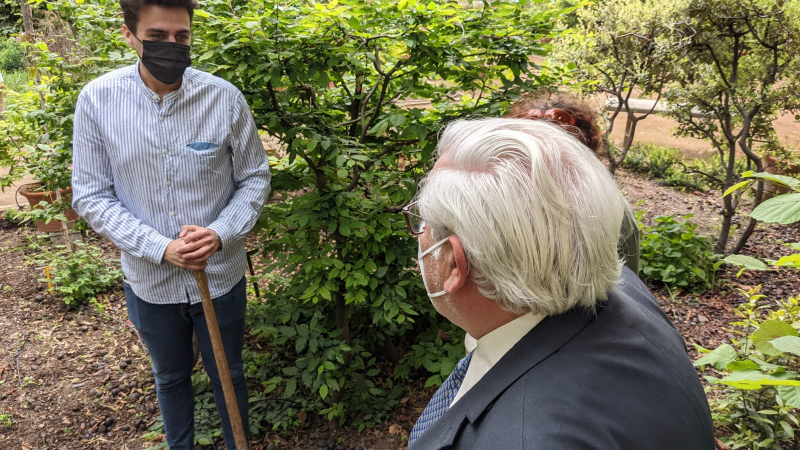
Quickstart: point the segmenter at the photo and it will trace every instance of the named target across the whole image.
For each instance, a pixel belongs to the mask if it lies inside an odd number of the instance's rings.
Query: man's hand
[[[168,246],[164,255],[164,259],[168,262],[178,267],[191,270],[201,270],[205,269],[208,259],[221,247],[221,242],[215,231],[202,227],[191,225],[184,225],[178,239],[171,242]]]

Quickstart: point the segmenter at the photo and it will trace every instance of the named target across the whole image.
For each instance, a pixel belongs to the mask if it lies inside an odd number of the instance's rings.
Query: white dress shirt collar
[[[479,382],[484,375],[518,342],[546,317],[545,315],[536,315],[532,313],[528,313],[490,332],[477,341],[473,356],[462,384],[455,398],[450,406],[454,404]],[[467,334],[466,340],[467,346],[470,347],[470,340],[475,340]]]

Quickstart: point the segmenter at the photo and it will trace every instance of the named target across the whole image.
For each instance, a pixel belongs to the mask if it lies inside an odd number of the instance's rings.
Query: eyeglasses
[[[534,120],[542,120],[542,119],[565,125],[575,125],[575,120],[573,116],[564,110],[556,109],[549,109],[544,111],[537,109],[531,109],[522,117]]]
[[[425,224],[419,212],[418,206],[418,202],[413,202],[402,209],[401,212],[404,215],[407,227],[410,233],[415,236],[423,233]]]

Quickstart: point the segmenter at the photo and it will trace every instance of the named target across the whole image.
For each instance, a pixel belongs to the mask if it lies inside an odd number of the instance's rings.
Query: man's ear
[[[444,284],[444,289],[448,294],[456,292],[465,286],[469,275],[469,268],[466,256],[460,241],[456,236],[451,236],[448,241],[451,245],[452,251],[447,257],[446,263],[450,269],[450,273],[448,278]]]
[[[122,31],[123,29],[123,35],[125,38],[126,42],[130,47],[135,48],[134,44],[133,43],[133,34],[129,28],[128,29],[127,25],[123,24]]]

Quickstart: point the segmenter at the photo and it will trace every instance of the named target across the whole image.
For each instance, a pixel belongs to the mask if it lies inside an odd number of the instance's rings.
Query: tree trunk
[[[730,234],[730,230],[732,223],[732,219],[735,213],[735,209],[733,203],[733,195],[723,196],[724,211],[723,209],[723,220],[718,240],[713,251],[717,254],[725,254],[727,244]],[[726,177],[722,187],[723,192],[734,184],[734,176],[736,152],[736,142],[729,140],[726,171]]]
[[[750,218],[749,222],[747,227],[734,248],[730,254],[738,254],[742,250],[752,234],[756,226],[758,221],[752,218]],[[757,185],[756,197],[753,208],[754,209],[760,204],[763,198],[763,194],[764,182],[760,180]]]
[[[749,141],[749,130],[753,119],[746,119],[742,136],[739,141],[740,148],[747,157],[748,165],[749,170],[751,162],[755,164],[757,172],[763,172],[764,170],[762,159],[752,151],[752,142]],[[751,218],[747,227],[734,248],[731,253],[736,255],[742,250],[752,234],[757,224],[756,220]],[[764,182],[758,181],[756,190],[756,194],[753,209],[759,206],[763,200]]]
[[[625,132],[621,154],[617,161],[611,154],[609,169],[610,173],[614,175],[617,168],[621,166],[625,159],[627,154],[632,146],[634,140],[636,127],[639,120],[632,113],[628,113]]]
[[[30,0],[21,0],[21,10],[23,22],[23,29],[26,34],[30,34],[32,31],[32,22],[31,11],[30,6],[26,3]]]
[[[337,329],[342,330],[341,338],[348,344],[350,343],[349,336],[348,306],[345,299],[344,295],[338,294],[336,297],[336,319]]]
[[[723,220],[718,241],[714,249],[714,254],[724,254],[729,237],[732,220],[734,213],[730,196],[726,196],[724,200]]]

